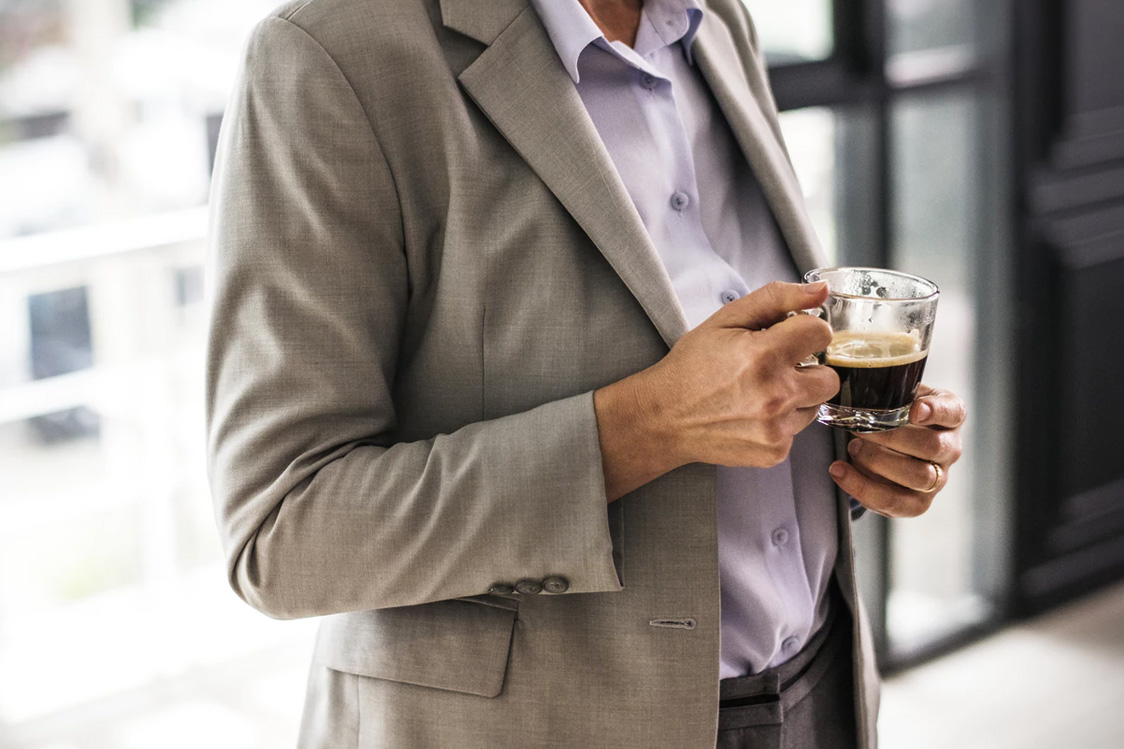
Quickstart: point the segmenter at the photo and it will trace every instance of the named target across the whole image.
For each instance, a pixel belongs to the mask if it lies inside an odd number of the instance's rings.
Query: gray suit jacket
[[[307,746],[450,747],[713,747],[716,728],[720,615],[714,466],[686,465],[607,507],[591,391],[657,362],[686,326],[662,264],[535,12],[520,0],[301,0],[284,6],[255,29],[223,133],[215,180],[210,274],[213,322],[208,350],[207,409],[211,482],[232,587],[250,604],[275,618],[322,616],[301,741]],[[753,167],[800,269],[820,264],[819,251],[784,149],[751,22],[738,0],[711,0],[695,44],[695,58]],[[878,681],[862,615],[854,638],[860,733],[873,743]],[[838,579],[852,610],[856,600],[848,507],[840,498]]]

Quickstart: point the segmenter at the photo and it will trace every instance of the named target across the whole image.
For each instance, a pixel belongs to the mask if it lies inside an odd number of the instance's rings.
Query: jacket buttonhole
[[[689,630],[694,629],[697,625],[696,619],[688,618],[665,618],[661,619],[654,619],[649,621],[649,626],[660,628],[668,628],[685,629]]]

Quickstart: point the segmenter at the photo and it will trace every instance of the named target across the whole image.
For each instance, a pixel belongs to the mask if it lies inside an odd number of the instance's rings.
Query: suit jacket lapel
[[[533,9],[523,0],[441,0],[442,21],[450,28],[490,46],[458,78],[469,95],[585,231],[637,299],[669,347],[688,327],[667,273],[573,85]],[[761,185],[796,265],[802,272],[824,264],[823,254],[805,211],[801,190],[782,146],[775,135],[740,66],[741,59],[728,28],[712,10],[705,13],[691,52]]]
[[[458,78],[466,91],[588,235],[639,302],[669,347],[687,330],[687,323],[666,271],[575,88],[535,11],[522,0],[503,0],[501,11],[485,2],[442,0],[443,21],[450,27],[490,45]]]
[[[699,28],[692,49],[693,55],[761,186],[800,273],[824,265],[824,256],[806,213],[801,190],[783,147],[775,135],[740,66],[740,58],[728,28],[713,11],[707,11]]]

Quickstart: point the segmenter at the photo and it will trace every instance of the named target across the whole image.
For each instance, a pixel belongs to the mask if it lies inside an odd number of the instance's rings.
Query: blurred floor
[[[888,680],[884,686],[881,720],[882,749],[976,749],[1121,749],[1124,745],[1124,583],[1034,620],[1013,626],[964,649]],[[204,669],[29,723],[0,730],[0,749],[197,749],[282,749],[294,747],[312,633],[304,626],[289,641],[219,667]]]
[[[881,749],[976,749],[1124,749],[1124,584],[1120,584],[1041,617],[1012,626],[971,646],[887,680],[884,686],[880,721]]]

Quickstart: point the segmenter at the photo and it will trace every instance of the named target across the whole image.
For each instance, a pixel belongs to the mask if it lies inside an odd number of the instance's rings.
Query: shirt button
[[[654,76],[645,72],[641,77],[640,82],[642,87],[650,91],[656,87],[658,79]]]
[[[783,528],[778,528],[773,531],[772,540],[775,546],[779,547],[785,545],[788,539],[788,532]]]
[[[726,290],[721,293],[720,298],[722,303],[727,304],[734,301],[739,298],[739,294],[733,290]]]
[[[785,651],[790,652],[796,648],[798,644],[798,638],[795,636],[790,636],[785,639],[782,643],[782,647]]]
[[[670,201],[672,207],[677,211],[681,211],[687,207],[690,202],[690,197],[684,192],[680,191],[673,194]]]

